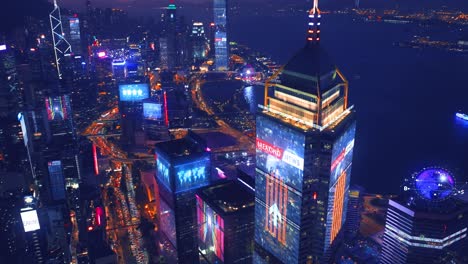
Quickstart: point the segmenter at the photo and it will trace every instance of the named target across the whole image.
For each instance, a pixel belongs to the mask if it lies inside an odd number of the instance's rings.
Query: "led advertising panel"
[[[68,119],[71,114],[71,109],[69,96],[67,95],[62,95],[64,96],[59,96],[49,97],[45,99],[45,103],[47,112],[47,116],[49,121],[65,120]]]
[[[209,182],[209,157],[205,157],[196,161],[175,166],[175,182],[176,192],[184,191],[189,189],[196,188],[207,185]]]
[[[168,190],[172,190],[172,187],[170,175],[170,166],[169,162],[156,153],[157,157],[157,176],[158,180],[164,184]]]
[[[265,174],[258,170],[255,185],[256,194],[255,217],[255,241],[285,263],[297,263],[298,259],[299,241],[299,231],[301,198],[301,194],[292,188],[287,186],[284,181],[272,175]]]
[[[207,258],[210,263],[224,263],[224,220],[222,217],[212,210],[212,208],[207,204],[198,196],[196,196],[197,204],[197,214],[198,236],[198,243],[200,252]]]
[[[161,120],[162,116],[162,104],[156,103],[143,103],[143,115],[145,119],[152,120]]]
[[[173,245],[175,247],[177,247],[175,220],[175,217],[173,209],[169,207],[169,205],[163,200],[165,199],[160,199],[160,225],[161,231],[165,234],[168,239]]]
[[[295,130],[279,124],[263,116],[257,116],[256,160],[257,168],[267,173],[271,174],[280,179],[286,184],[293,187],[298,190],[302,190],[302,182],[304,166],[304,160],[305,136]]]
[[[353,154],[356,125],[354,122],[345,132],[344,134],[337,139],[333,145],[332,153],[331,166],[331,170],[330,187],[334,185],[336,181],[343,171],[352,166],[352,160]]]
[[[140,84],[125,84],[119,85],[119,95],[120,101],[128,101],[132,102],[139,101],[149,98],[149,88],[148,84],[144,83]]]
[[[40,226],[38,218],[37,211],[35,210],[30,210],[28,211],[24,211],[20,213],[23,225],[25,232],[29,232],[33,231],[41,229],[40,228]]]
[[[326,240],[330,245],[334,240],[338,234],[345,220],[345,216],[346,214],[345,210],[346,194],[348,190],[347,186],[347,182],[349,169],[341,174],[333,187],[330,191],[329,198],[329,205],[332,205],[332,209],[327,211],[327,233],[328,237]]]
[[[49,179],[50,183],[50,187],[51,193],[53,200],[61,200],[65,199],[65,184],[61,161],[57,160],[58,161],[54,161],[48,162]]]

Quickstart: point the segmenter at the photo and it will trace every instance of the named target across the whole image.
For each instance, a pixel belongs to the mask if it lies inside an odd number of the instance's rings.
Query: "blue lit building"
[[[266,82],[264,104],[256,119],[255,240],[254,263],[326,263],[339,242],[343,232],[347,205],[349,185],[351,173],[356,125],[354,119],[353,107],[348,107],[348,82],[334,64],[319,43],[320,23],[320,11],[315,0],[314,8],[309,13],[310,22],[305,45],[284,67]]]
[[[467,263],[468,259],[468,199],[463,199],[456,187],[455,178],[447,170],[439,168],[427,168],[404,181],[404,194],[396,199],[389,200],[386,218],[384,238],[379,263],[387,264],[418,263]]]
[[[156,177],[159,188],[159,213],[158,217],[160,234],[160,247],[161,255],[166,258],[167,263],[198,263],[198,251],[196,237],[197,226],[196,223],[196,207],[195,192],[201,187],[207,186],[211,181],[210,165],[211,163],[210,154],[207,150],[206,144],[195,135],[192,132],[186,137],[181,139],[164,142],[156,144],[155,151],[157,161]]]
[[[215,54],[215,66],[217,70],[223,71],[228,69],[229,63],[229,45],[227,33],[227,0],[214,0],[214,21],[216,29],[215,30],[214,42]]]

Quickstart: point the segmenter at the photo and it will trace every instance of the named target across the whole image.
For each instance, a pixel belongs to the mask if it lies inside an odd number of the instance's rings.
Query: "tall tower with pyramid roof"
[[[256,119],[256,163],[255,246],[254,263],[325,263],[339,240],[346,215],[347,195],[350,179],[354,146],[355,126],[353,107],[348,105],[348,82],[332,61],[320,44],[320,23],[321,15],[318,5],[318,0],[314,0],[314,7],[310,10],[305,45],[283,67],[266,82],[264,104]]]

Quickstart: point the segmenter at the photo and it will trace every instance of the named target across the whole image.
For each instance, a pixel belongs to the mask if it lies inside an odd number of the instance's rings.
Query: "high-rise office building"
[[[354,113],[348,105],[348,82],[334,64],[319,44],[320,24],[320,13],[316,0],[309,14],[309,28],[307,32],[306,45],[278,72],[266,82],[264,105],[256,120],[256,181],[255,234],[256,252],[254,256],[254,263],[325,263],[340,236],[346,216],[347,201],[353,154],[355,128]]]
[[[466,263],[468,259],[468,202],[457,198],[457,192],[455,178],[447,170],[439,168],[428,168],[413,175],[405,181],[404,188],[405,193],[398,198],[389,200],[385,226],[385,230],[380,263],[396,264],[409,263]]]
[[[72,52],[75,55],[83,55],[81,38],[80,19],[76,13],[75,15],[66,17],[66,22],[68,22],[64,24],[64,32],[71,46]]]
[[[205,33],[205,31],[203,23],[199,22],[194,22],[192,28],[191,36],[192,44],[192,58],[194,62],[200,61],[206,58],[208,49],[208,45]]]
[[[124,148],[128,148],[134,146],[135,142],[135,131],[142,131],[143,111],[143,100],[148,99],[150,95],[149,85],[141,79],[136,79],[132,81],[128,80],[126,82],[119,84],[119,111],[121,112],[122,120],[121,124],[122,126],[122,133],[121,140]]]
[[[198,245],[201,264],[230,263],[252,263],[254,223],[254,192],[237,181],[229,181],[205,188],[199,191],[196,196],[197,204]]]
[[[361,215],[363,211],[363,195],[364,189],[359,186],[351,186],[348,193],[349,198],[348,199],[348,203],[346,221],[346,231],[345,235],[349,238],[354,238],[358,234],[360,227],[361,219]]]
[[[214,42],[215,54],[215,66],[217,70],[223,71],[228,69],[229,63],[229,45],[227,31],[227,10],[228,12],[227,4],[227,0],[214,0],[214,21],[216,29],[215,30]]]
[[[160,247],[161,255],[165,257],[167,263],[198,263],[198,251],[196,237],[197,228],[196,219],[196,204],[195,193],[199,188],[208,185],[211,181],[210,176],[210,154],[206,149],[206,144],[189,133],[189,136],[181,139],[164,142],[156,144],[155,152],[157,159],[157,181],[159,188],[159,209],[158,216],[160,235]]]

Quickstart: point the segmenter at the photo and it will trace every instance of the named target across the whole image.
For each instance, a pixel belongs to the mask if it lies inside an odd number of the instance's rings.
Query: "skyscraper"
[[[254,195],[252,191],[236,181],[229,181],[217,185],[206,187],[198,192],[196,198],[197,203],[198,245],[201,264],[228,263],[251,263],[252,259],[252,254],[254,223]]]
[[[215,30],[215,37],[214,41],[215,53],[215,65],[217,70],[223,71],[228,69],[229,59],[229,44],[227,34],[227,0],[214,0],[214,21],[216,29]]]
[[[199,22],[194,22],[193,24],[191,36],[192,46],[192,57],[194,62],[200,61],[206,58],[208,47],[203,23]]]
[[[256,120],[256,181],[255,234],[256,252],[254,256],[254,263],[324,263],[328,257],[341,232],[346,215],[347,195],[349,185],[353,153],[355,129],[353,107],[348,107],[348,82],[332,62],[330,58],[320,45],[320,11],[316,0],[313,9],[310,10],[306,45],[279,71],[266,82],[264,105]]]
[[[404,185],[405,194],[395,199],[389,200],[385,226],[385,230],[380,263],[386,264],[415,263],[466,263],[468,259],[468,244],[467,240],[468,230],[468,202],[456,198],[455,178],[447,171],[440,168],[429,168],[413,175]]]
[[[156,144],[155,151],[157,159],[157,180],[159,192],[159,210],[158,215],[160,235],[160,247],[161,255],[165,257],[167,263],[198,263],[198,250],[196,238],[197,225],[196,222],[196,204],[195,193],[200,187],[204,187],[210,183],[210,154],[206,149],[206,144],[191,133],[190,131],[188,136],[181,139],[158,143]]]

